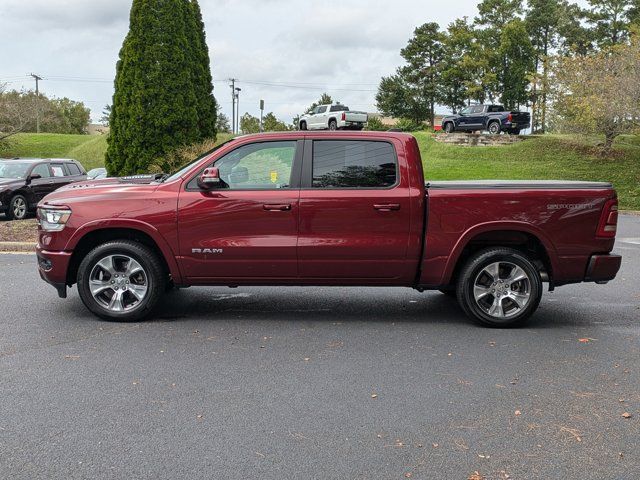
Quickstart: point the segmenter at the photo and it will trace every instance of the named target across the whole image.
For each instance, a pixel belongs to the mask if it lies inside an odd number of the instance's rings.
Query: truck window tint
[[[47,178],[51,176],[48,165],[46,164],[39,164],[34,167],[34,168],[31,173],[33,176],[33,174],[37,174],[41,176],[41,178]]]
[[[503,106],[499,105],[492,105],[490,106],[489,107],[489,112],[491,113],[496,112],[500,112],[505,111]]]
[[[323,113],[325,113],[327,109],[327,106],[321,106],[323,107],[319,107],[317,112],[318,114]]]
[[[318,188],[384,188],[392,186],[396,183],[397,175],[397,162],[393,146],[387,142],[342,140],[320,140],[313,143],[313,187]]]
[[[268,190],[289,188],[293,161],[295,155],[296,141],[281,141],[279,142],[268,142],[245,145],[236,149],[215,162],[215,166],[219,168],[220,177],[230,189],[244,190],[249,189],[263,189]]]
[[[71,163],[67,163],[66,165],[70,175],[74,176],[77,175],[81,175],[81,172],[79,168],[76,164]]]
[[[484,108],[482,105],[478,105],[478,106],[473,107],[473,112],[471,113],[477,114],[482,113],[484,112]]]

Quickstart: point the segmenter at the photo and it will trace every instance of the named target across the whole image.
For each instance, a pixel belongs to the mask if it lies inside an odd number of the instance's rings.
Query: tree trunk
[[[610,131],[605,132],[605,141],[603,151],[603,156],[607,156],[611,153],[613,144],[614,141],[617,136],[617,134]]]

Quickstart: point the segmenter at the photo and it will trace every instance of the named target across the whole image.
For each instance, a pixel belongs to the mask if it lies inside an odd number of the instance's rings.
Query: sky
[[[231,92],[228,79],[235,78],[240,89],[240,111],[259,116],[259,99],[265,99],[265,112],[273,111],[277,117],[288,122],[326,91],[337,101],[347,105],[353,110],[375,111],[375,93],[381,77],[392,74],[403,61],[399,53],[417,26],[434,20],[444,27],[456,18],[477,15],[476,0],[336,0],[308,1],[278,0],[200,0],[210,53],[215,95],[223,112],[231,118]],[[97,122],[105,105],[111,103],[115,66],[123,39],[127,33],[131,0],[0,0],[0,83],[7,83],[10,89],[34,88],[35,82],[28,74],[33,73],[43,77],[39,90],[49,96],[65,97],[84,102],[92,111],[92,119]]]

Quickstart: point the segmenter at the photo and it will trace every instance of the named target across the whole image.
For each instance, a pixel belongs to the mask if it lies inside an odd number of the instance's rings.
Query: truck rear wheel
[[[538,270],[528,258],[518,250],[507,248],[494,248],[480,251],[471,257],[466,263],[459,276],[457,286],[457,297],[460,305],[467,315],[485,325],[495,327],[511,327],[522,323],[532,315],[538,307],[542,294],[542,281]]]
[[[119,240],[99,245],[88,253],[79,266],[77,280],[79,294],[84,304],[92,313],[106,320],[128,322],[141,320],[151,313],[165,290],[166,278],[161,261],[153,250],[146,246],[137,242],[126,240]]]
[[[300,122],[300,130],[305,131],[307,130],[307,123],[305,121],[301,121],[303,122]]]
[[[329,130],[333,131],[337,130],[337,122],[335,120],[331,120],[329,123]]]
[[[490,134],[495,135],[499,134],[501,130],[500,123],[497,121],[493,121],[489,123],[488,127],[488,131]]]

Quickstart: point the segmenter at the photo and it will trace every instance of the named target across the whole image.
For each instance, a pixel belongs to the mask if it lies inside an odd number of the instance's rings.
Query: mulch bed
[[[15,221],[9,221],[0,215],[0,242],[37,242],[37,224],[35,218],[29,218],[25,220]]]

